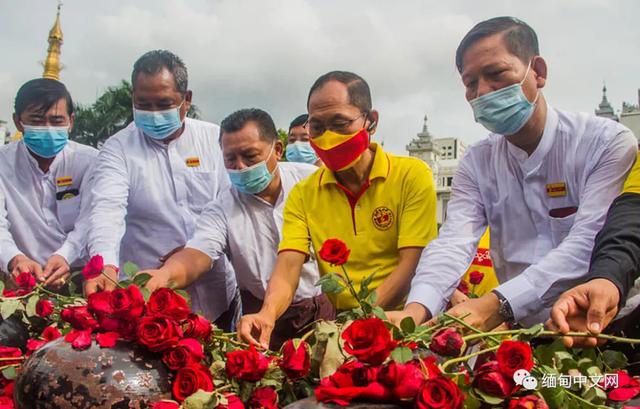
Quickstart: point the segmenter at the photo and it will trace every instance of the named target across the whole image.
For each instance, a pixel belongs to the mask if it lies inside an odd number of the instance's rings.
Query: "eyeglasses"
[[[333,132],[340,134],[345,134],[349,133],[350,128],[353,123],[357,120],[364,117],[366,123],[368,112],[362,112],[361,114],[352,119],[336,119],[331,123],[327,125],[322,124],[317,122],[305,122],[304,127],[308,129],[310,136],[315,137],[322,135],[327,129]]]

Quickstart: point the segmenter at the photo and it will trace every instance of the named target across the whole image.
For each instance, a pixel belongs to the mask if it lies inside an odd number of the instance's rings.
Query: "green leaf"
[[[152,277],[150,274],[146,273],[140,273],[133,278],[133,284],[139,287],[144,287],[146,284]]]
[[[377,306],[372,308],[372,313],[374,316],[383,320],[387,320],[387,317],[385,312],[381,307]]]
[[[559,387],[555,388],[544,388],[540,389],[540,392],[544,398],[546,402],[550,408],[564,408],[565,406],[564,404],[567,396],[563,388]]]
[[[610,350],[607,350],[602,353],[602,358],[604,363],[608,368],[613,369],[620,369],[625,368],[628,364],[628,360],[626,356],[622,352]]]
[[[463,407],[466,409],[477,409],[481,407],[481,403],[478,399],[478,398],[468,393],[465,399]]]
[[[3,369],[2,371],[2,375],[8,380],[12,380],[16,378],[16,367],[14,366],[10,366],[8,367]]]
[[[478,397],[485,402],[490,405],[496,406],[501,404],[504,400],[503,398],[498,397],[487,394],[484,392],[478,389],[473,389],[474,393],[477,394]]]
[[[205,409],[217,406],[217,396],[215,392],[206,392],[202,390],[198,390],[198,391],[190,396],[183,402],[182,407],[185,409]]]
[[[598,387],[595,386],[588,389],[582,396],[585,399],[595,404],[602,404],[606,401],[607,397],[606,393]]]
[[[375,304],[377,300],[377,292],[374,290],[373,290],[366,299],[366,302],[371,305],[375,305]]]
[[[323,378],[334,373],[339,366],[344,362],[344,357],[342,354],[339,343],[339,331],[335,322],[321,321],[316,324],[314,335],[316,341],[311,350],[311,358],[313,371],[318,377]]]
[[[77,286],[74,281],[69,281],[68,283],[68,287],[69,295],[71,296],[75,296],[79,295],[77,291]]]
[[[145,287],[140,288],[140,290],[145,302],[147,302],[149,299],[151,295],[151,293],[149,289]]]
[[[401,346],[394,349],[391,353],[391,357],[396,363],[403,364],[412,360],[413,358],[413,353],[407,346]]]
[[[130,278],[132,278],[140,271],[139,266],[132,262],[128,261],[124,263],[123,270],[123,271],[126,276]]]
[[[400,327],[405,334],[412,334],[415,330],[416,327],[415,322],[412,317],[406,317],[400,322]]]
[[[5,320],[12,316],[21,305],[20,301],[15,299],[7,299],[2,302],[0,308],[0,314],[4,320]]]
[[[40,298],[38,295],[34,295],[30,297],[29,297],[28,301],[26,305],[26,313],[27,317],[32,317],[37,315],[36,312],[36,306]]]
[[[531,339],[536,337],[541,333],[544,331],[544,325],[542,324],[538,324],[524,330],[519,338],[525,341],[531,340]]]

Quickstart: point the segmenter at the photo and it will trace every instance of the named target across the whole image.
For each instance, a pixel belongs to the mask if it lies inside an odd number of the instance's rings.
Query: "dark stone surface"
[[[140,347],[120,340],[114,348],[100,348],[95,341],[89,349],[82,351],[76,350],[61,338],[46,345],[37,351],[27,360],[16,381],[14,399],[17,408],[46,409],[148,409],[153,402],[171,398],[169,372],[156,354],[152,354]]]
[[[26,346],[26,343],[29,337],[29,333],[23,322],[15,316],[12,316],[5,320],[0,319],[0,345],[5,346],[20,348],[24,351]]]
[[[331,409],[342,408],[341,406],[332,404],[325,404],[317,402],[314,398],[309,398],[292,403],[284,408],[286,409]],[[359,409],[396,409],[407,408],[402,406],[394,404],[388,404],[365,402],[355,402],[348,406],[348,408]]]

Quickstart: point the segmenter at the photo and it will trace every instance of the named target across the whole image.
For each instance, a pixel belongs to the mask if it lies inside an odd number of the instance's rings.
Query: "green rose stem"
[[[363,311],[367,311],[366,310],[362,301],[358,296],[358,295],[353,286],[353,282],[350,278],[343,264],[340,267],[344,273],[345,279],[346,284],[347,282],[347,286],[352,295],[358,303]]]
[[[500,345],[496,345],[489,348],[484,349],[464,356],[452,359],[446,361],[440,366],[442,371],[446,373],[446,368],[456,363],[465,362],[474,357],[481,355],[485,353],[492,352],[498,349]]]
[[[37,284],[32,291],[27,294],[21,296],[11,297],[0,297],[0,300],[4,301],[5,300],[16,300],[25,299],[30,297],[34,295],[34,293],[41,292],[61,300],[70,302],[72,303],[82,298],[65,296],[51,291],[43,287],[43,284]]]
[[[445,312],[443,315],[468,329],[476,333],[476,335],[482,335],[482,337],[476,337],[481,338],[485,336],[495,343],[499,344],[501,342],[497,339],[493,337],[495,333],[488,333],[490,334],[485,333],[465,322],[464,320],[469,314],[466,315],[461,319]],[[464,339],[466,340],[466,336]]]
[[[611,409],[611,407],[603,405],[597,405],[593,403],[586,400],[570,391],[571,390],[564,388],[564,393],[577,400],[583,404],[588,406],[589,407],[601,409]]]
[[[640,344],[640,339],[627,338],[604,334],[595,335],[587,332],[569,332],[565,334],[557,331],[541,331],[540,333],[535,335],[535,337],[549,338],[562,337],[590,337],[619,343],[636,344]],[[467,341],[479,338],[483,338],[491,335],[496,336],[510,336],[524,334],[528,329],[520,329],[518,330],[511,330],[491,332],[481,332],[463,337],[464,340]]]
[[[113,279],[106,274],[105,275],[104,270],[100,273],[105,277],[111,282],[116,285],[116,287],[123,289],[124,287],[117,281]]]

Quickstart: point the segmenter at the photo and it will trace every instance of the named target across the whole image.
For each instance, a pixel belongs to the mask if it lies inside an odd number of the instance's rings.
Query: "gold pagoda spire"
[[[44,68],[43,77],[51,79],[59,80],[61,68],[60,60],[61,48],[63,41],[63,35],[60,22],[60,10],[63,2],[59,0],[57,10],[57,14],[55,22],[49,33],[48,40],[49,45],[46,59],[44,62]]]

